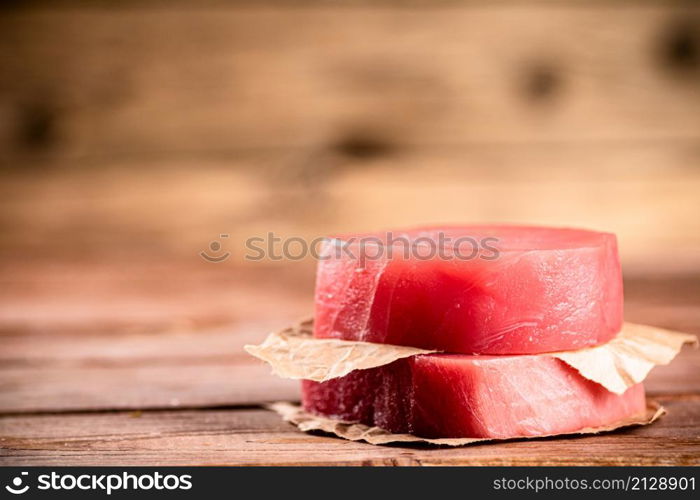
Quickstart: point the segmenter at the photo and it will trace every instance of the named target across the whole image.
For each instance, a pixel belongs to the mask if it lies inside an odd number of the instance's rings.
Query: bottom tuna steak
[[[616,395],[599,385],[580,376],[574,369],[557,359],[539,356],[479,356],[436,354],[417,356],[377,368],[352,372],[347,376],[321,383],[303,380],[302,400],[306,410],[319,415],[377,426],[395,433],[408,433],[427,438],[450,437],[511,438],[574,432],[589,427],[599,427],[645,413],[645,399],[643,386],[639,384],[630,388],[622,395]]]

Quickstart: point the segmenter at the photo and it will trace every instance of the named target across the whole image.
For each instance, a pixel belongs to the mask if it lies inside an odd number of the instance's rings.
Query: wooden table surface
[[[130,264],[115,266],[113,262],[64,264],[33,262],[17,262],[2,269],[0,352],[0,465],[156,465],[371,464],[381,465],[448,464],[492,465],[563,464],[700,464],[700,351],[687,347],[672,365],[655,369],[647,382],[648,392],[668,409],[668,414],[654,425],[595,436],[505,442],[456,448],[417,446],[375,446],[300,432],[263,406],[267,401],[298,400],[298,384],[271,376],[268,367],[242,352],[243,344],[260,341],[268,331],[284,325],[310,309],[312,273],[307,265],[290,274],[274,269],[241,270],[210,265]],[[627,319],[700,333],[700,278],[693,277],[638,278],[627,280]]]
[[[440,223],[515,223],[586,227],[617,233],[626,274],[626,320],[700,334],[700,85],[700,4],[691,2],[424,2],[262,2],[129,2],[39,1],[15,2],[0,15],[0,426],[0,464],[700,464],[700,352],[686,348],[672,365],[655,369],[647,381],[648,393],[667,407],[669,413],[654,425],[597,436],[508,442],[459,448],[379,447],[300,432],[263,407],[265,402],[299,399],[298,383],[272,377],[267,367],[244,353],[242,347],[310,312],[313,292],[313,262],[243,263],[244,239],[269,233],[311,239],[324,234]],[[196,254],[224,232],[233,257],[220,265],[204,262]]]

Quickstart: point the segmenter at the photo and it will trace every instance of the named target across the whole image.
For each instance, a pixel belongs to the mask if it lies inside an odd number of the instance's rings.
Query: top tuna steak
[[[616,240],[613,234],[571,229],[507,226],[466,226],[462,227],[435,227],[387,233],[342,236],[324,243],[318,267],[315,297],[315,336],[412,346],[466,354],[529,354],[578,349],[607,342],[621,329],[623,314],[623,297],[621,273]]]

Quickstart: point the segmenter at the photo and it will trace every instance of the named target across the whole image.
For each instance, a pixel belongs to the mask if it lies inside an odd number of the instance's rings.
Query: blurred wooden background
[[[510,222],[581,226],[618,233],[626,278],[626,315],[631,320],[700,333],[700,3],[694,2],[610,1],[540,1],[334,2],[317,0],[246,2],[128,1],[3,2],[0,12],[0,411],[9,413],[259,404],[265,400],[297,397],[296,384],[278,380],[241,352],[241,346],[311,310],[314,261],[245,262],[244,239],[269,233],[310,238],[328,233],[433,223]],[[676,394],[697,421],[697,354],[650,380],[652,394]],[[52,445],[64,456],[78,457],[93,445],[35,442],[25,435],[26,419],[5,420],[5,444],[32,463],[47,463]],[[197,254],[217,239],[232,256],[220,265],[206,262]],[[645,463],[674,462],[651,445]],[[697,459],[697,438],[691,436],[684,461]],[[613,462],[630,447],[604,448]],[[578,461],[579,451],[564,449],[562,455]],[[682,427],[688,420],[667,421]]]
[[[438,222],[505,221],[584,226],[618,232],[628,272],[700,270],[700,122],[700,5],[694,2],[523,2],[351,3],[347,6],[312,0],[293,3],[198,2],[49,2],[11,3],[0,12],[0,161],[3,168],[0,251],[28,255],[121,254],[133,259],[153,254],[193,257],[220,233],[232,234],[227,246],[241,259],[244,238],[267,232],[311,237],[329,232]]]

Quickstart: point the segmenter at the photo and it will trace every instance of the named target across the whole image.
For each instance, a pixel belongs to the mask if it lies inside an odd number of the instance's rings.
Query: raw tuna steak
[[[557,359],[537,356],[480,356],[436,354],[417,356],[374,369],[355,371],[344,377],[324,382],[302,381],[302,399],[304,408],[312,413],[348,421],[357,421],[396,433],[410,433],[423,437],[468,437],[501,438],[536,436],[571,432],[618,422],[628,417],[644,414],[645,408],[643,384],[634,385],[622,395],[617,395],[579,375],[574,369]]]
[[[340,237],[325,244],[318,267],[315,298],[315,336],[412,346],[465,354],[527,354],[576,349],[607,342],[621,329],[623,308],[622,282],[616,239],[613,234],[571,229],[506,226],[476,226],[420,229],[391,233]],[[373,242],[360,246],[358,238],[374,238]],[[406,238],[412,244],[406,245],[398,238]],[[437,245],[447,237],[452,241]]]

